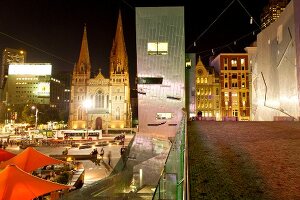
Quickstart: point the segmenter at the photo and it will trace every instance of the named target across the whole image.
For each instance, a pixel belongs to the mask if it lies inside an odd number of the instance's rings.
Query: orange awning
[[[9,152],[0,148],[0,162],[8,160],[15,156],[15,154]]]
[[[0,199],[7,200],[31,200],[39,196],[49,193],[53,191],[71,188],[68,186],[52,182],[33,176],[14,165],[8,165],[5,169],[0,172]]]
[[[65,162],[48,156],[43,154],[36,150],[32,147],[27,147],[25,150],[12,158],[8,160],[1,163],[0,165],[0,169],[4,168],[8,165],[15,165],[19,167],[21,169],[27,172],[31,172],[39,168],[47,165],[56,164],[60,164],[65,163]]]

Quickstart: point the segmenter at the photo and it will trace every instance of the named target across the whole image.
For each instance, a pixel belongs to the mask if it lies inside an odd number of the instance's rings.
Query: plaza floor
[[[189,166],[190,188],[191,199],[221,199],[223,200],[242,199],[261,200],[259,199],[276,200],[293,200],[300,199],[300,122],[215,122],[193,121],[188,126],[189,156]]]

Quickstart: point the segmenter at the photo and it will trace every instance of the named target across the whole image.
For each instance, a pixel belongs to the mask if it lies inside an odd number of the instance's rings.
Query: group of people
[[[0,148],[6,149],[6,148],[8,145],[7,141],[3,141],[1,138],[0,143]]]
[[[102,147],[100,151],[100,154],[96,148],[90,153],[92,156],[97,156],[99,154],[101,158],[100,159],[96,158],[96,162],[97,160],[96,164],[98,163],[99,166],[100,164],[100,160],[102,160],[103,162],[104,150]],[[107,155],[108,161],[108,165],[111,165],[111,151],[109,151]]]

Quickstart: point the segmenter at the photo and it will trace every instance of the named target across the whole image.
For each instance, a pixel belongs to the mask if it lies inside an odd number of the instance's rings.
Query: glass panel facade
[[[156,134],[167,137],[174,136],[178,127],[179,122],[182,116],[182,109],[185,105],[185,54],[184,18],[184,7],[138,7],[136,10],[136,34],[137,56],[137,69],[138,83],[138,108],[139,128],[140,132],[152,134]],[[162,120],[157,118],[157,113],[173,113],[172,119],[167,119],[165,123],[161,124]],[[156,55],[163,55],[158,56],[149,55],[149,49],[153,54],[156,49]],[[155,124],[160,126],[148,126]]]

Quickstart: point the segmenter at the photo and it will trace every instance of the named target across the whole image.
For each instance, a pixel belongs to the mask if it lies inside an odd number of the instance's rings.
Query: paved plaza
[[[216,122],[194,121],[188,125],[189,155],[189,163],[190,189],[191,199],[226,199],[230,200],[235,199],[245,199],[258,200],[262,199],[275,200],[293,200],[300,199],[300,122]]]

